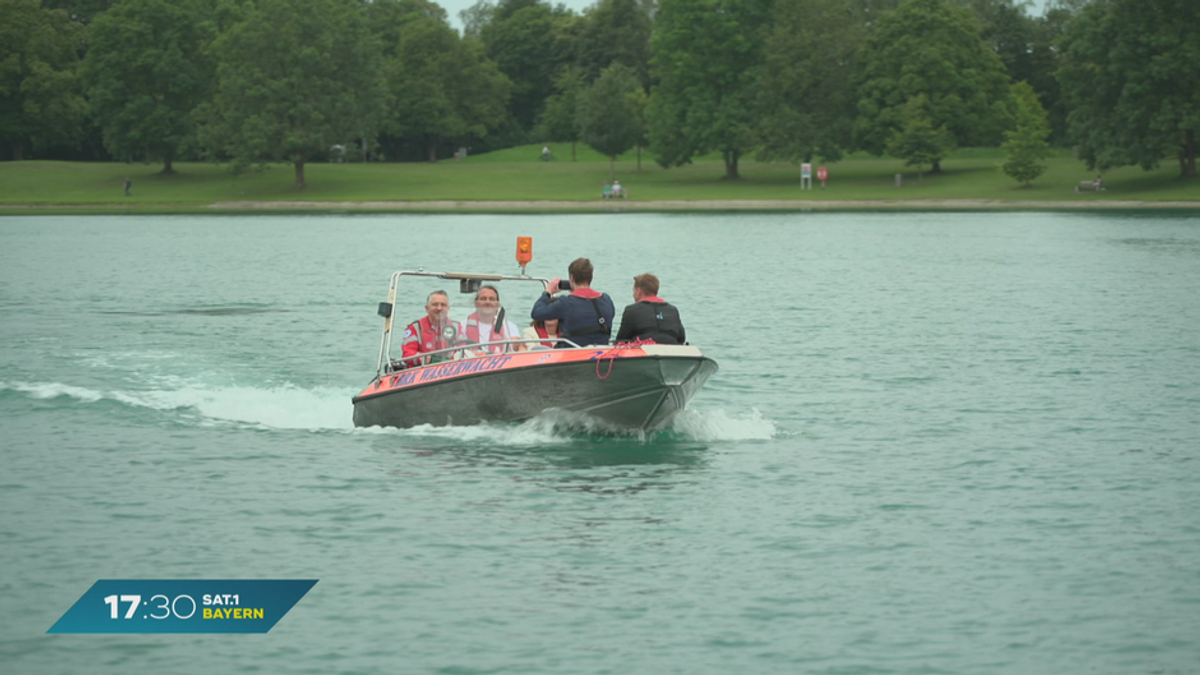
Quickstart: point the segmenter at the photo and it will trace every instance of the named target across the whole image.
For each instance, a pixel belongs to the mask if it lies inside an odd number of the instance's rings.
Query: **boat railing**
[[[460,293],[477,292],[484,281],[519,281],[538,282],[544,286],[548,285],[550,279],[525,275],[511,275],[457,272],[427,272],[421,269],[415,271],[399,271],[393,273],[390,282],[387,300],[379,305],[379,313],[385,320],[381,339],[379,357],[377,365],[377,376],[385,372],[385,363],[389,370],[394,370],[391,364],[395,363],[391,358],[391,351],[396,299],[400,277],[405,276],[429,277],[450,280],[458,280],[460,285]],[[445,351],[457,351],[462,348],[451,348]],[[428,352],[424,354],[435,354],[435,352]]]
[[[572,348],[579,349],[584,347],[566,338],[557,338],[555,342],[567,344],[567,347],[546,347],[542,343],[548,340],[541,338],[522,338],[480,343],[463,344],[427,352],[422,352],[414,356],[390,360],[383,372],[384,374],[435,363],[444,363],[453,361],[519,353],[520,351],[507,349],[500,353],[489,351],[493,347],[499,345],[509,346],[514,345],[530,345],[529,351],[550,351],[554,349]],[[411,361],[421,361],[420,365],[412,366],[405,365]],[[445,357],[440,360],[436,357]]]

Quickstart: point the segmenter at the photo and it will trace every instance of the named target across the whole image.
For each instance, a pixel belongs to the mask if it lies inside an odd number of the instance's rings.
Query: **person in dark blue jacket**
[[[547,290],[537,300],[531,312],[531,318],[540,321],[558,319],[562,338],[568,338],[580,346],[607,345],[610,339],[615,311],[613,301],[607,294],[590,289],[594,268],[587,258],[578,258],[568,266],[571,294],[552,302],[552,296],[559,288],[560,278],[552,279]],[[570,346],[560,341],[559,348]]]

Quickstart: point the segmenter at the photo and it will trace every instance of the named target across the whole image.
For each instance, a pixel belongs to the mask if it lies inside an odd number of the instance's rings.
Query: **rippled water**
[[[7,673],[237,672],[486,673],[1194,673],[1200,661],[1200,221],[1198,213],[799,214],[235,217],[9,217],[0,219],[0,589],[0,671]],[[526,423],[458,429],[355,430],[349,400],[374,374],[381,322],[374,313],[392,271],[412,268],[512,272],[515,236],[534,235],[533,275],[558,276],[580,254],[597,264],[596,286],[627,303],[631,276],[649,270],[663,277],[662,295],[681,307],[690,339],[722,366],[675,427],[647,438],[598,436],[549,415]],[[44,635],[55,620],[99,578],[319,578],[319,584],[266,636]],[[418,317],[429,286],[400,301],[400,317]],[[510,313],[524,316],[524,298],[505,296]]]

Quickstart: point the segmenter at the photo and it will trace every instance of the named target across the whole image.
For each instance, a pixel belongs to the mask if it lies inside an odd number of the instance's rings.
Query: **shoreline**
[[[1087,201],[1045,200],[937,199],[883,199],[879,200],[694,200],[614,201],[480,200],[322,202],[310,201],[224,201],[203,205],[178,206],[163,204],[82,204],[74,205],[0,204],[0,214],[58,212],[88,215],[175,213],[249,213],[296,212],[327,213],[335,212],[500,213],[574,212],[579,213],[644,212],[772,211],[793,212],[846,210],[851,211],[895,210],[966,211],[1013,210],[1049,211],[1080,210],[1200,210],[1200,201],[1091,200]]]
[[[1047,209],[1131,209],[1154,208],[1177,209],[1200,209],[1200,201],[1174,201],[1152,202],[1131,200],[1121,201],[1010,201],[979,199],[922,200],[716,200],[596,201],[592,202],[515,200],[511,201],[437,201],[407,202],[385,201],[319,203],[290,201],[266,202],[237,201],[213,203],[209,208],[216,210],[244,210],[251,211],[263,209],[298,210],[331,210],[430,211],[481,210],[492,211],[549,210],[556,211],[574,210],[587,211],[674,211],[773,210],[796,211],[847,209],[851,210],[896,209],[940,210]]]

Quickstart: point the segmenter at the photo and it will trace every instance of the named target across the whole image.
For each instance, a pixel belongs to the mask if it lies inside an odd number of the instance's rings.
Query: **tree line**
[[[302,189],[306,162],[331,160],[435,161],[466,145],[474,153],[537,142],[585,143],[611,158],[637,147],[668,168],[712,152],[722,155],[727,178],[737,178],[743,157],[775,161],[835,161],[851,150],[886,153],[936,173],[945,154],[960,146],[1002,146],[1009,152],[1004,171],[1026,184],[1040,173],[1039,162],[1052,146],[1074,148],[1091,169],[1137,164],[1148,169],[1177,158],[1182,176],[1195,176],[1196,137],[1200,127],[1200,3],[1193,0],[1055,0],[1041,17],[1014,0],[600,0],[580,14],[542,0],[481,0],[461,14],[463,32],[451,28],[444,10],[431,0],[0,0],[0,160],[39,158],[162,162],[165,173],[179,160],[227,161],[236,171],[263,162],[290,161]]]

